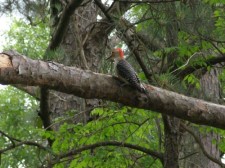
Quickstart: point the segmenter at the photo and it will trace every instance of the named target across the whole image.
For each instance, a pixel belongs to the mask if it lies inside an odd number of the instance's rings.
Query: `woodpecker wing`
[[[116,66],[116,69],[118,77],[119,77],[125,80],[133,87],[137,89],[142,92],[143,92],[144,88],[140,83],[140,81],[135,71],[131,65],[125,60],[123,59],[124,60],[119,60]]]

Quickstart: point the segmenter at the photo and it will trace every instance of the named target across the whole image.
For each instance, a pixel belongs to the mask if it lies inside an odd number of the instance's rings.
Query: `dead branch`
[[[18,53],[12,51],[5,54],[0,54],[0,83],[5,84],[20,84],[45,87],[51,89],[89,99],[95,98],[113,101],[114,102],[118,102],[133,107],[151,110],[182,119],[198,124],[212,126],[224,129],[225,127],[225,106],[220,105],[189,97],[156,87],[149,85],[144,85],[148,93],[144,94],[139,92],[128,86],[121,88],[121,82],[109,75],[101,74],[83,70],[73,67],[64,66],[64,65],[52,62],[46,62],[38,60],[33,60]],[[6,68],[5,64],[1,65],[2,59],[7,59],[12,62]]]

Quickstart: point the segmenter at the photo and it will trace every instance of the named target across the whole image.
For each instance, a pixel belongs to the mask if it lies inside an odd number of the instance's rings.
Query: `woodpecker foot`
[[[123,86],[122,87],[130,84],[128,83],[119,77],[115,76],[112,76],[113,78],[120,82],[120,85],[122,82],[122,85],[119,86]]]
[[[120,78],[116,76],[113,75],[112,77],[117,81],[118,81],[118,85],[120,86],[120,91],[121,93],[123,89],[121,88],[127,85],[129,85],[129,84],[125,82]]]
[[[126,86],[130,86],[130,84],[124,82],[119,86],[123,87]]]
[[[113,78],[118,81],[122,81],[121,80],[119,77],[112,75]]]

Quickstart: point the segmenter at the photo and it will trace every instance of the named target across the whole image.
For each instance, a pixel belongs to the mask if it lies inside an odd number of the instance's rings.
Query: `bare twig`
[[[192,55],[190,57],[186,62],[186,63],[178,68],[171,72],[172,74],[181,69],[188,65],[190,61],[195,55],[200,54],[203,52],[197,52]]]
[[[187,75],[191,73],[192,73],[197,70],[205,67],[205,65],[200,65],[199,64],[192,66],[188,66],[184,69],[176,72],[175,75],[176,75],[182,78]],[[223,56],[219,57],[217,57],[206,59],[205,62],[206,66],[210,66],[214,65],[218,63],[225,62],[225,57]]]
[[[194,155],[198,153],[199,152],[194,152],[192,153],[191,153],[181,158],[179,158],[179,160],[183,160]]]
[[[137,131],[138,131],[138,129],[148,121],[149,121],[150,118],[148,118],[146,119],[139,124],[139,125],[134,131],[130,132],[130,134],[124,138],[124,141],[128,139],[130,137]]]

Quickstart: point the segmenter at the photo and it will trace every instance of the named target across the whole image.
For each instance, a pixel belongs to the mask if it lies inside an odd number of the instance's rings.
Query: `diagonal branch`
[[[104,4],[102,4],[101,0],[95,0],[96,5],[99,7],[109,21],[112,22],[112,19],[110,15],[109,15],[107,10],[106,9]]]
[[[56,29],[54,33],[50,43],[49,44],[47,51],[51,50],[55,50],[60,44],[63,38],[69,23],[71,17],[75,9],[79,7],[82,2],[82,0],[71,0],[69,4],[66,6],[61,15],[60,20]]]
[[[5,152],[13,149],[20,146],[24,145],[35,146],[39,148],[44,150],[48,150],[47,148],[38,143],[31,141],[23,141],[13,137],[0,130],[0,134],[1,134],[6,137],[11,141],[12,145],[10,145],[7,147],[3,149],[0,149],[0,154],[4,153]]]
[[[10,136],[4,132],[0,130],[0,134],[6,137],[11,141],[13,147],[14,145],[15,147],[15,142],[13,141],[19,141],[19,140]]]
[[[47,148],[38,143],[31,141],[23,141],[16,143],[9,146],[3,149],[0,149],[0,154],[1,154],[8,151],[20,146],[25,145],[31,146],[35,146],[39,148],[45,150],[49,150]]]
[[[94,144],[84,146],[70,151],[69,152],[58,156],[57,159],[62,159],[66,157],[73,156],[71,155],[76,155],[84,151],[97,148],[99,147],[108,146],[112,146],[123,147],[136,150],[147,154],[153,157],[160,159],[160,160],[163,164],[163,154],[158,152],[156,152],[152,150],[142,147],[141,146],[128,143],[121,142],[115,141],[107,141],[103,142],[99,142]]]
[[[38,87],[30,86],[26,86],[18,84],[19,85],[11,85],[15,87],[16,87],[16,88],[21,90],[30,95],[34,97],[35,99],[40,101],[40,88]]]
[[[225,129],[225,106],[220,105],[189,97],[146,84],[147,93],[141,93],[128,86],[121,88],[121,83],[110,75],[100,74],[89,71],[82,70],[74,67],[70,67],[60,64],[52,62],[46,62],[38,60],[33,60],[18,53],[10,51],[5,54],[0,54],[0,83],[5,84],[22,84],[45,87],[49,89],[52,89],[66,93],[89,99],[94,98],[108,100],[121,103],[128,106],[151,110],[182,119],[198,124],[212,126],[219,128]]]
[[[191,65],[186,67],[185,69],[174,72],[174,74],[182,78],[189,74],[194,72],[195,71],[199,69],[204,68],[207,66],[212,66],[219,63],[225,62],[225,56],[219,56],[221,57],[216,57],[210,58],[206,60],[205,59],[205,64],[207,65],[197,65],[191,66]]]

